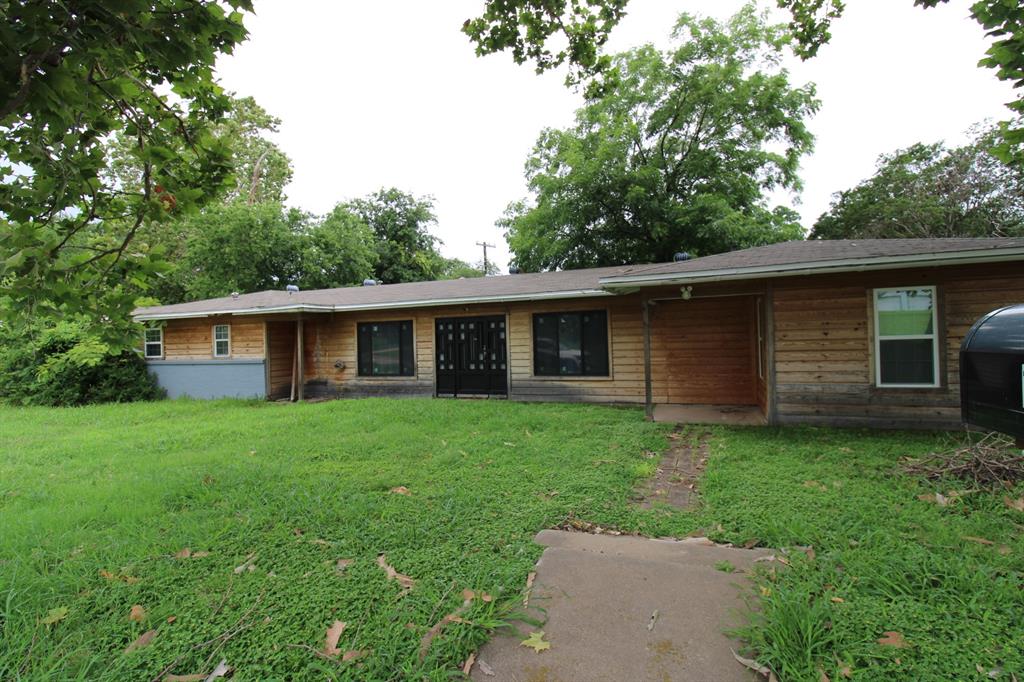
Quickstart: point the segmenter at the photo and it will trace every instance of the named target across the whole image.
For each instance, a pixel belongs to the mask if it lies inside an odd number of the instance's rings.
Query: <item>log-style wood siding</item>
[[[1018,264],[993,264],[982,266],[905,270],[776,280],[774,286],[775,364],[778,419],[780,423],[816,423],[844,426],[867,426],[901,428],[953,428],[960,424],[958,350],[965,334],[977,319],[996,308],[1024,301],[1024,274]],[[937,290],[941,384],[939,388],[888,388],[875,386],[873,290],[877,288],[935,286]]]
[[[641,404],[645,399],[642,302],[651,298],[652,388],[655,403],[758,404],[767,414],[774,409],[778,422],[883,427],[949,427],[959,425],[959,345],[970,326],[983,314],[1002,306],[1024,301],[1024,273],[1017,263],[774,279],[694,286],[694,299],[682,302],[677,287],[629,295],[500,305],[451,306],[354,313],[312,314],[304,318],[306,396],[434,395],[434,322],[441,317],[505,315],[508,327],[509,399],[529,401],[576,401]],[[936,286],[937,296],[942,387],[906,390],[874,386],[873,292],[874,288]],[[268,379],[271,397],[288,396],[294,359],[296,316],[279,316],[169,320],[164,331],[165,359],[213,359],[212,325],[230,323],[232,358],[264,357],[264,323],[269,341]],[[609,331],[609,377],[553,377],[533,375],[533,313],[607,310]],[[414,377],[358,377],[356,328],[360,322],[412,320],[416,342]],[[757,375],[757,305],[763,305],[764,356],[763,377]]]

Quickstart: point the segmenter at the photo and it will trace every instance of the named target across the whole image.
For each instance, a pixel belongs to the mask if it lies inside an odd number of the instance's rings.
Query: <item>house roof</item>
[[[974,239],[908,239],[793,241],[686,260],[680,262],[533,273],[478,278],[302,291],[293,293],[273,290],[171,305],[140,308],[133,311],[136,320],[156,320],[230,314],[257,314],[275,312],[324,312],[415,307],[487,302],[503,302],[608,296],[648,286],[803,275],[920,266],[939,266],[967,263],[1024,260],[1024,239],[1006,238]]]

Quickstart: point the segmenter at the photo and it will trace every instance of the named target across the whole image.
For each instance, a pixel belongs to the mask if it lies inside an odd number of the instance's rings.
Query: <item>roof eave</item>
[[[314,305],[300,304],[285,306],[273,306],[246,308],[231,310],[196,311],[177,313],[147,313],[143,311],[133,315],[134,321],[158,321],[176,319],[190,319],[229,315],[247,316],[269,314],[303,312],[327,313],[332,312],[349,312],[381,310],[489,303],[522,302],[571,298],[583,298],[615,296],[616,292],[600,289],[582,289],[580,290],[509,295],[468,297],[366,304],[342,305]]]
[[[962,264],[978,264],[1024,260],[1024,248],[1007,248],[889,257],[871,257],[837,260],[819,264],[798,263],[786,265],[728,268],[687,273],[663,273],[655,275],[628,275],[599,279],[602,288],[614,291],[630,288],[688,284],[703,282],[734,281],[742,280],[893,269],[911,266],[942,266]]]

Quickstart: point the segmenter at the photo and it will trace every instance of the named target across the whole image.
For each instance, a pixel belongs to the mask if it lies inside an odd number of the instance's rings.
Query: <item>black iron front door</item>
[[[504,316],[437,319],[435,325],[435,339],[436,393],[440,396],[483,395],[507,396],[508,386],[506,322]]]

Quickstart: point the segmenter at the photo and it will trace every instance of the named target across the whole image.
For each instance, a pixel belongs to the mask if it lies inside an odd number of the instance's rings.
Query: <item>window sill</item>
[[[543,381],[614,381],[613,375],[605,376],[590,376],[568,375],[560,375],[556,376],[550,375],[530,375],[530,380]]]
[[[359,380],[388,381],[402,381],[417,380],[419,375],[366,375],[357,374],[355,378]]]

